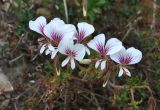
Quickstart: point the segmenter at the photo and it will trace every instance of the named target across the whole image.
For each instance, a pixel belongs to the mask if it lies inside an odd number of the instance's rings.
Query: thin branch
[[[138,18],[133,21],[134,22],[129,22],[126,27],[128,27],[128,29],[125,35],[123,36],[122,41],[124,41],[131,31],[134,30],[134,26],[136,25],[138,21],[142,19],[142,17],[138,17]]]
[[[93,100],[85,95],[81,95],[85,98],[90,102],[96,106],[97,106],[95,102],[93,101],[91,101]]]
[[[39,53],[38,52],[35,56],[34,54],[34,57],[30,60],[33,61],[38,57]]]
[[[63,0],[64,6],[64,8],[66,20],[67,24],[69,22],[68,11],[66,0]]]
[[[118,89],[122,89],[126,87],[128,86],[126,86],[122,85],[124,86],[120,85],[116,85],[112,83],[109,81],[108,80],[108,84],[112,87]]]
[[[156,23],[156,1],[158,0],[153,0],[153,15],[151,27],[151,30],[155,31],[156,27],[155,25]]]
[[[14,105],[15,110],[18,110],[17,105],[17,100],[16,102],[15,100]]]
[[[9,61],[9,64],[11,64],[16,61],[23,57],[24,55],[25,54],[21,54],[21,55]]]
[[[25,35],[23,33],[20,37],[20,38],[16,46],[11,52],[12,53],[16,50],[21,42]]]
[[[131,23],[128,24],[129,28],[124,36],[123,36],[122,40],[123,42],[125,38],[126,40],[126,38],[133,29],[134,29]]]
[[[92,91],[91,96],[92,94],[94,101],[95,99],[95,103],[98,109],[98,110],[102,110],[98,101],[94,93]]]
[[[130,89],[131,97],[132,102],[134,102],[135,101],[134,96],[134,89],[132,88]]]

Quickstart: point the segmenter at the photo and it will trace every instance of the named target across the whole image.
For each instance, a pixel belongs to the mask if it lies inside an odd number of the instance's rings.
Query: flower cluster
[[[96,36],[91,40],[86,43],[85,41],[84,43],[84,39],[92,34],[95,30],[93,26],[92,25],[85,22],[78,23],[76,28],[74,25],[70,24],[65,24],[64,21],[58,18],[55,18],[52,20],[47,24],[45,17],[41,16],[34,21],[29,21],[29,28],[34,31],[42,35],[41,41],[39,40],[41,42],[40,46],[40,54],[44,53],[47,55],[51,54],[51,59],[54,59],[58,52],[59,53],[67,57],[62,61],[61,66],[63,67],[67,65],[68,64],[70,64],[72,69],[75,69],[77,60],[79,62],[83,61],[84,58],[86,54],[90,56],[90,52],[89,48],[90,48],[96,51],[100,56],[100,58],[96,60],[95,67],[96,68],[100,67],[101,70],[104,70],[106,68],[106,64],[109,60],[113,60],[115,62],[119,64],[119,68],[120,68],[118,76],[120,77],[124,74],[131,76],[130,72],[129,71],[126,66],[127,65],[139,63],[142,58],[142,52],[137,49],[136,50],[133,46],[127,49],[123,46],[121,41],[116,38],[110,38],[107,42],[104,34],[100,34]]]

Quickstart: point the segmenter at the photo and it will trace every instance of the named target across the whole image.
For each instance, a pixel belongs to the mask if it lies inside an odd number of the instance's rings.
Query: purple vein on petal
[[[63,38],[63,34],[62,33],[58,34],[60,33],[51,32],[51,36],[53,40],[56,44],[60,44],[59,43],[62,39]]]
[[[38,27],[41,32],[41,34],[42,32],[44,36],[44,32],[43,31],[45,26],[43,25],[45,24],[39,24],[39,27]]]
[[[80,33],[75,33],[75,35],[74,35],[77,39],[78,42],[81,42],[82,41],[84,37],[86,32],[85,31],[84,29],[83,29],[78,32]]]
[[[100,54],[102,55],[106,55],[110,49],[109,45],[108,47],[105,47],[101,42],[97,42],[99,43],[96,43],[96,47]]]
[[[121,64],[128,64],[132,61],[133,57],[132,59],[131,55],[124,55],[120,54],[118,58],[118,60],[119,60]]]
[[[77,56],[77,52],[72,50],[69,48],[68,47],[65,51],[66,55],[76,57]]]

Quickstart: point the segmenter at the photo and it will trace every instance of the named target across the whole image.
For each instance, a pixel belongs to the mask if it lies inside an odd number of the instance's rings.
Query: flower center
[[[81,42],[83,39],[85,35],[85,30],[81,30],[79,33],[75,33],[75,37],[76,37],[78,42]]]
[[[105,57],[110,48],[106,47],[101,43],[100,42],[96,44],[96,47],[99,52],[103,58],[104,57]]]
[[[60,34],[53,32],[52,31],[51,36],[53,40],[56,44],[60,44],[59,43],[62,39],[63,38],[63,34]]]
[[[67,48],[65,51],[66,54],[72,57],[76,57],[77,53],[76,51],[72,51],[71,49]]]
[[[120,55],[119,58],[120,63],[123,64],[128,64],[132,61],[132,57],[130,55],[124,56],[125,55]]]

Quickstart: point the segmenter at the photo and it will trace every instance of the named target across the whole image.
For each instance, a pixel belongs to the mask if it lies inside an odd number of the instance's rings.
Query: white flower
[[[45,52],[46,55],[51,54],[51,59],[55,59],[54,58],[56,55],[58,51],[58,49],[57,49],[50,44],[49,43],[48,48]]]
[[[112,55],[110,55],[110,58],[114,61],[120,64],[121,64],[119,73],[118,75],[119,77],[122,76],[123,72],[124,73],[129,76],[131,76],[131,74],[127,68],[126,69],[125,65],[137,64],[136,63],[140,62],[140,61],[142,58],[142,52],[140,50],[136,49],[133,47],[128,48],[127,51],[123,46],[123,49],[120,49],[122,50]]]
[[[81,43],[83,39],[92,34],[95,30],[93,26],[94,25],[89,24],[85,22],[80,22],[82,23],[78,23],[77,28],[78,26],[78,32],[75,27],[75,29],[74,33],[75,31],[73,38],[74,40],[78,40],[76,41],[80,43],[80,41]],[[85,45],[85,49],[88,55],[90,55],[90,51]]]
[[[50,54],[51,55],[51,59],[55,59],[54,58],[56,55],[58,51],[58,49],[57,49],[53,46],[50,44],[43,44],[40,49],[40,54],[42,54],[45,50],[45,52],[46,55]]]
[[[38,17],[35,21],[30,20],[29,23],[29,28],[34,31],[41,34],[42,35],[46,38],[46,37],[50,39],[50,41],[46,43],[42,43],[42,45],[40,49],[40,54],[42,54],[45,50],[45,53],[46,55],[51,54],[51,59],[53,59],[57,53],[58,51],[58,49],[54,49],[57,47],[53,47],[51,44],[53,41],[55,45],[58,46],[59,42],[65,37],[71,38],[72,36],[73,38],[74,30],[74,26],[70,24],[65,24],[64,21],[58,18],[55,18],[52,20],[47,24],[46,18],[42,16]]]
[[[95,30],[93,26],[94,25],[89,24],[85,22],[80,22],[82,23],[78,23],[77,28],[78,26],[78,31],[79,32],[75,31],[74,38],[76,40],[79,42],[80,42],[85,38],[93,33]]]
[[[95,37],[94,38],[94,39],[90,41],[87,45],[91,48],[96,51],[101,55],[102,59],[98,60],[95,65],[95,68],[98,68],[99,64],[101,66],[101,70],[105,69],[106,63],[106,56],[109,55],[115,54],[115,53],[119,51],[123,48],[122,43],[121,41],[116,38],[113,38],[109,39],[105,44],[105,36],[104,34],[100,34]]]
[[[75,69],[75,60],[80,61],[84,58],[85,54],[85,49],[83,45],[81,44],[75,44],[74,46],[74,43],[72,39],[63,39],[60,43],[58,47],[60,53],[67,56],[67,58],[62,62],[61,66],[64,67],[70,60],[71,68],[74,69]]]
[[[55,18],[49,22],[44,28],[44,34],[52,41],[57,45],[58,45],[63,38],[64,37],[72,38],[71,37],[73,36],[74,32],[74,26],[70,24],[65,24],[63,20],[62,22],[62,20],[58,18]]]
[[[39,17],[34,21],[32,20],[29,21],[29,28],[34,31],[44,36],[45,36],[43,32],[45,25],[46,27],[47,22],[45,17],[41,16]]]

